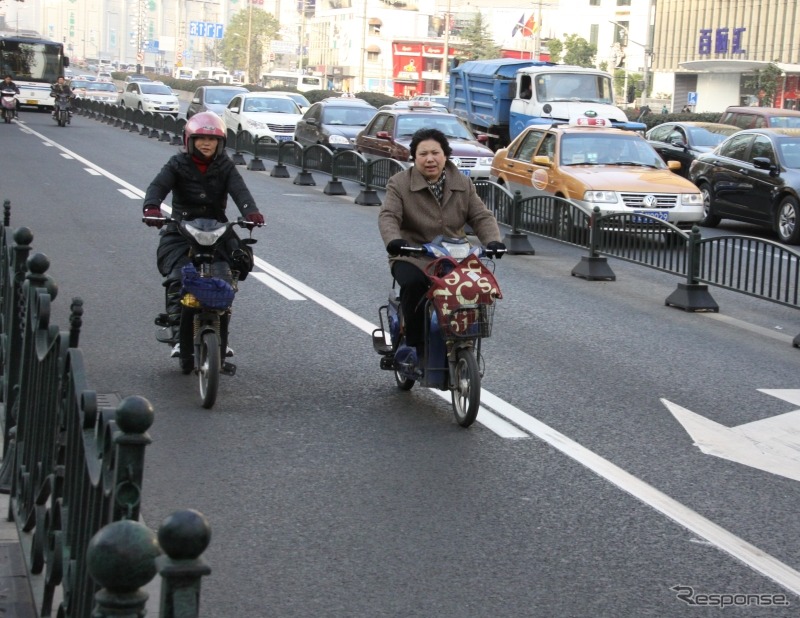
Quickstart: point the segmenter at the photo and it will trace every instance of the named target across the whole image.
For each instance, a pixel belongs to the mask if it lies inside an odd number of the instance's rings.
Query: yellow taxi
[[[613,128],[603,118],[580,118],[575,123],[535,126],[528,126],[508,147],[495,152],[489,178],[513,191],[519,190],[523,197],[550,195],[565,198],[591,211],[597,205],[602,213],[617,213],[646,214],[681,227],[689,227],[703,219],[703,200],[698,188],[693,183],[673,172],[681,167],[677,160],[665,163],[651,145],[640,135],[634,132]],[[642,217],[643,224],[649,220]]]

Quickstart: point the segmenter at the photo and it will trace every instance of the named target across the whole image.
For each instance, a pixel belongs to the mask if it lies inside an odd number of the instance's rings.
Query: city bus
[[[4,75],[9,74],[20,89],[18,100],[19,106],[34,106],[38,108],[52,108],[55,100],[50,95],[51,86],[58,78],[64,76],[64,68],[69,66],[69,58],[64,56],[64,44],[45,39],[36,34],[23,34],[0,32],[0,74]]]
[[[196,79],[197,71],[194,69],[186,67],[176,67],[174,70],[173,77],[176,79],[192,80]]]
[[[266,88],[274,88],[293,89],[302,92],[324,89],[322,77],[312,75],[288,72],[275,71],[261,76],[261,85]]]

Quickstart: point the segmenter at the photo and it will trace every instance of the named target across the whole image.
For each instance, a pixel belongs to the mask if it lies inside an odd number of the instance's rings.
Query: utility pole
[[[253,0],[248,0],[248,26],[246,42],[245,76],[245,83],[251,83],[250,70],[251,47],[252,25],[252,4]]]
[[[653,7],[656,0],[648,0],[647,4],[646,23],[647,28],[646,37],[646,43],[644,47],[643,87],[642,98],[642,107],[647,104],[647,93],[649,84],[650,70],[650,65],[653,51]]]
[[[447,11],[445,17],[445,33],[442,66],[442,77],[440,95],[446,95],[446,86],[448,78],[449,64],[449,45],[450,23],[451,18],[450,14],[451,10],[451,0],[448,0],[447,5]]]
[[[366,45],[367,23],[367,16],[368,0],[364,0],[363,11],[362,35],[359,74],[359,86],[361,91],[365,91],[365,65]]]

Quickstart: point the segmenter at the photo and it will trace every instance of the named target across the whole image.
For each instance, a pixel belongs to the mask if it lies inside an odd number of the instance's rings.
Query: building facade
[[[749,105],[761,103],[757,74],[774,62],[783,73],[772,106],[797,109],[800,96],[798,81],[800,74],[800,2],[784,0],[658,0],[654,14],[653,41],[653,69],[665,86],[672,85],[674,105],[681,106],[691,101],[695,111],[720,111],[731,105]]]

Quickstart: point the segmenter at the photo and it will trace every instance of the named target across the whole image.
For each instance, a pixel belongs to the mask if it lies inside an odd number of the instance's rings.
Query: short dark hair
[[[444,133],[438,129],[428,128],[418,130],[413,134],[410,145],[410,153],[413,160],[416,156],[416,151],[418,146],[422,141],[431,140],[437,141],[440,145],[447,159],[449,159],[452,153],[452,150]]]

